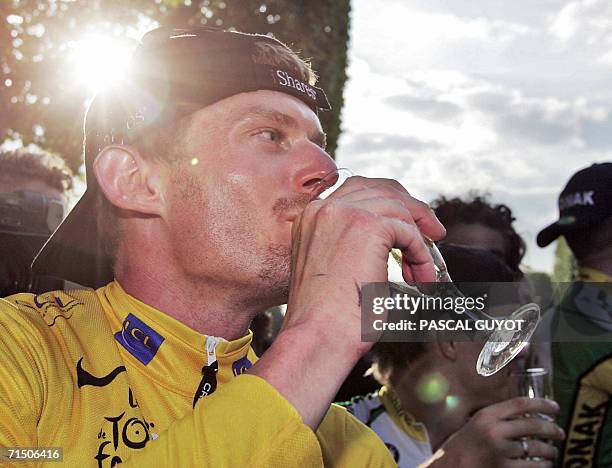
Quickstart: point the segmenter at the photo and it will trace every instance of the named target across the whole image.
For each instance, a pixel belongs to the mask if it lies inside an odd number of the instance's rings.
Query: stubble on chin
[[[261,267],[258,273],[258,277],[262,285],[270,292],[272,297],[277,297],[283,304],[288,300],[290,285],[291,263],[291,245],[275,244],[269,246],[262,260]],[[310,194],[300,194],[292,198],[282,198],[277,200],[273,207],[273,211],[277,217],[283,218],[289,212],[296,213],[302,211],[312,198]]]
[[[278,244],[269,247],[263,259],[258,275],[261,287],[265,288],[271,297],[276,297],[280,303],[285,303],[289,297],[290,277],[291,253],[291,247]]]

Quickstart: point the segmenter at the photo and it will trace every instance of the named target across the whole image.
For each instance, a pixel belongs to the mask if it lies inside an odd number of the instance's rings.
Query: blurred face
[[[456,345],[458,349],[458,357],[455,363],[455,367],[460,376],[460,381],[465,382],[465,388],[467,397],[470,401],[470,406],[473,412],[485,406],[511,398],[515,395],[512,378],[510,377],[512,373],[524,369],[525,363],[526,350],[524,350],[505,367],[497,373],[487,378],[476,373],[476,363],[480,352],[482,348],[482,342],[458,342]]]
[[[51,233],[51,227],[35,236],[27,235],[27,236],[4,232],[0,225],[0,297],[24,291],[29,287],[29,278],[30,264],[38,251]],[[63,192],[50,185],[46,181],[7,174],[0,177],[0,194],[8,194],[24,190],[40,193],[49,199],[55,200],[63,206],[65,215],[67,200]],[[27,223],[33,221],[30,216],[26,216],[24,230],[29,230],[35,226]],[[10,259],[10,261],[3,260]]]
[[[186,274],[198,280],[217,283],[220,288],[241,286],[247,296],[265,302],[280,303],[286,300],[289,282],[291,235],[292,226],[312,196],[315,183],[336,166],[324,149],[325,138],[316,114],[301,101],[283,93],[264,90],[232,96],[195,113],[183,142],[185,157],[169,169],[166,186],[167,211],[166,215],[167,227],[174,255]]]
[[[52,186],[45,181],[39,179],[35,179],[23,177],[7,177],[0,180],[0,193],[10,193],[23,190],[33,191],[41,194],[48,198],[56,200],[64,205],[66,204],[67,200],[63,192]]]
[[[506,247],[503,235],[497,230],[491,228],[479,223],[472,223],[468,224],[460,223],[447,228],[447,235],[444,241],[449,243],[471,247],[486,249],[496,254],[502,258],[505,258],[506,251]]]

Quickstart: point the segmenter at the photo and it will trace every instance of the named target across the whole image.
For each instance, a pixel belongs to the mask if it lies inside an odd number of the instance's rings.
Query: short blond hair
[[[303,81],[312,86],[316,85],[317,77],[309,62],[301,58],[292,50],[287,46],[281,43],[273,43],[261,41],[254,42],[255,52],[251,57],[254,63],[278,67],[291,71],[295,74]]]

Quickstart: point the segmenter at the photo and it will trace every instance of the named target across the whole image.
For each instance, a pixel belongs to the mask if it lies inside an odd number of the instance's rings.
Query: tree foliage
[[[81,164],[82,122],[87,101],[91,96],[91,90],[76,81],[72,54],[75,42],[88,33],[104,34],[119,37],[131,37],[134,47],[138,28],[148,24],[151,29],[155,24],[174,27],[190,27],[202,24],[273,35],[301,53],[302,57],[310,58],[334,110],[320,115],[327,134],[330,153],[335,151],[340,129],[340,112],[343,102],[342,93],[346,77],[349,0],[192,0],[135,0],[128,2],[116,0],[10,0],[0,2],[0,141],[9,138],[21,138],[25,144],[34,143],[62,155],[74,170]]]
[[[555,253],[555,261],[553,269],[552,280],[559,283],[572,281],[575,277],[576,269],[576,261],[563,236],[560,236],[556,242]]]
[[[563,236],[560,236],[556,242],[555,253],[555,262],[554,264],[552,278],[555,289],[554,294],[555,300],[558,304],[565,296],[570,286],[570,282],[575,280],[576,276],[577,264],[574,256]]]

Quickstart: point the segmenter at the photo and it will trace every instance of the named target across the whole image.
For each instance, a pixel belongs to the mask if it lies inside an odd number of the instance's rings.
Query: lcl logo
[[[125,332],[127,333],[137,341],[141,342],[145,346],[150,349],[152,349],[149,343],[151,336],[147,334],[139,328],[135,327],[131,327],[130,321],[126,319],[123,324],[124,333]]]
[[[153,359],[165,338],[138,318],[132,314],[128,314],[122,325],[122,329],[114,335],[115,339],[131,354],[144,364],[146,365]]]

